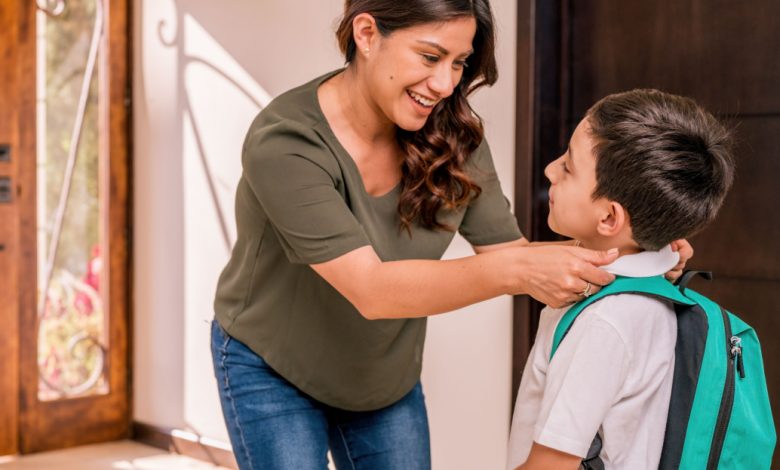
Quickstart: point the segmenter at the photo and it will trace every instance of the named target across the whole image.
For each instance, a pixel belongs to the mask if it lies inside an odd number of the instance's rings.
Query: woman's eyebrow
[[[432,47],[436,49],[443,55],[448,55],[451,53],[445,48],[436,42],[425,40],[417,40],[418,43],[424,44]],[[467,56],[473,54],[473,48],[460,55],[462,56]]]

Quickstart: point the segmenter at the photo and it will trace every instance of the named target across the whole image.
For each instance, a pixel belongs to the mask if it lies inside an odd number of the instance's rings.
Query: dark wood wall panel
[[[746,2],[727,0],[660,0],[644,2],[617,0],[570,1],[572,17],[572,64],[574,69],[572,102],[575,115],[581,116],[597,97],[616,91],[640,87],[653,87],[680,94],[692,95],[719,114],[771,114],[780,110],[780,95],[777,91],[780,81],[780,32],[777,0],[753,0]],[[757,59],[754,51],[761,51],[761,60]]]
[[[731,277],[780,280],[780,216],[777,209],[780,204],[780,184],[776,183],[780,175],[780,160],[777,149],[780,144],[780,115],[742,119],[735,130],[737,171],[734,185],[716,221],[701,234],[692,239],[696,252],[692,266],[713,271],[718,275]]]
[[[729,0],[660,0],[644,2],[619,0],[536,0],[519,13],[519,21],[530,18],[535,28],[533,49],[538,53],[533,60],[518,60],[518,73],[531,70],[538,78],[528,90],[518,88],[518,95],[530,94],[533,112],[525,114],[534,129],[547,129],[532,133],[532,153],[518,153],[519,169],[532,165],[533,198],[528,202],[518,198],[517,205],[526,204],[531,210],[532,234],[543,235],[547,212],[546,185],[540,176],[546,163],[561,150],[561,145],[593,102],[610,93],[637,88],[654,88],[692,97],[735,129],[737,174],[735,183],[716,222],[691,240],[697,252],[688,267],[715,271],[716,279],[713,283],[696,282],[693,287],[724,305],[755,327],[762,341],[769,390],[776,424],[780,415],[780,343],[774,340],[780,332],[780,206],[780,185],[775,181],[780,173],[780,31],[780,0],[733,1]],[[526,346],[533,337],[535,323],[533,317],[515,332],[516,343]],[[773,465],[780,469],[780,456],[776,451]],[[525,360],[515,349],[515,361]],[[561,93],[558,99],[549,98],[551,93]]]
[[[737,143],[735,155],[737,166],[736,182],[716,223],[691,240],[697,252],[689,266],[715,271],[717,280],[711,284],[698,283],[696,287],[752,324],[762,338],[768,385],[777,424],[780,410],[780,345],[772,340],[780,331],[780,220],[777,211],[780,201],[780,188],[776,181],[780,166],[777,150],[780,146],[780,29],[780,3],[776,0],[757,0],[749,2],[686,0],[662,0],[651,2],[629,2],[614,0],[569,1],[570,13],[569,99],[572,104],[568,114],[560,119],[572,127],[593,102],[610,93],[636,88],[651,87],[692,97],[733,126]],[[775,465],[780,464],[780,456],[775,455]]]

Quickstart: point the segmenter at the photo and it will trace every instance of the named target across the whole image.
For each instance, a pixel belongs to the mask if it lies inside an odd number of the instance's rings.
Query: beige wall
[[[331,30],[343,4],[342,0],[210,1],[141,0],[134,2],[134,285],[134,420],[191,430],[211,439],[226,441],[210,360],[208,336],[211,307],[217,277],[226,260],[235,232],[232,211],[234,189],[240,172],[240,145],[249,122],[271,97],[342,64]],[[434,469],[503,469],[510,413],[511,298],[503,297],[431,320],[424,361],[423,379],[431,424]],[[480,93],[473,102],[484,118],[505,194],[513,195],[515,4],[509,0],[497,0],[493,6],[498,19],[500,78],[498,85]],[[469,247],[459,237],[445,256],[454,257],[470,254]]]

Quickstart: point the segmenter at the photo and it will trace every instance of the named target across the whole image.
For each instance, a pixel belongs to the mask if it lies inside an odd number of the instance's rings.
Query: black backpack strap
[[[605,468],[603,461],[600,457],[600,453],[602,448],[602,441],[601,436],[597,433],[593,440],[586,456],[581,463],[581,469],[586,470],[604,470]]]
[[[680,292],[684,294],[689,282],[697,275],[702,277],[710,281],[714,278],[712,272],[708,271],[686,270],[681,277],[676,280],[674,284],[679,287]]]

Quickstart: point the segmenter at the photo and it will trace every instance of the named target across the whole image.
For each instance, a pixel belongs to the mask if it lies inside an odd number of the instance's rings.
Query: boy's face
[[[585,242],[598,237],[597,226],[604,209],[605,199],[593,201],[592,195],[596,187],[596,159],[593,149],[595,143],[590,134],[590,126],[587,119],[583,119],[576,128],[570,140],[568,149],[565,153],[546,167],[544,173],[551,183],[549,194],[549,210],[548,225],[556,233]]]

